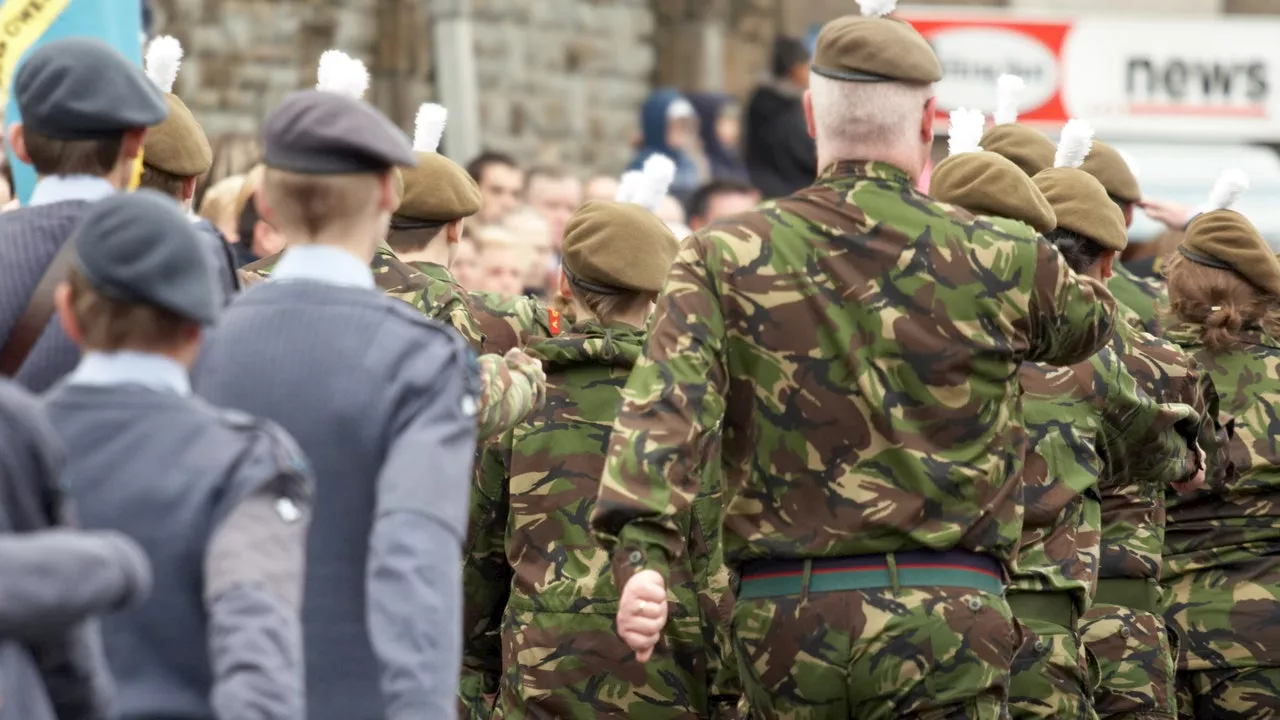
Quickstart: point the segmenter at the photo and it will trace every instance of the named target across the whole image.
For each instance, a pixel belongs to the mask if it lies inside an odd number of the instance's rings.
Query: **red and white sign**
[[[903,15],[934,45],[945,74],[937,89],[940,110],[944,113],[961,106],[994,111],[996,78],[1005,72],[1022,76],[1026,84],[1019,103],[1020,120],[1035,124],[1060,125],[1073,116],[1089,120],[1101,134],[1177,139],[1197,137],[1226,141],[1249,140],[1280,140],[1280,99],[1272,86],[1280,77],[1280,22],[1256,18],[1240,19],[1184,20],[1086,18],[1070,20],[1036,20],[967,16]]]

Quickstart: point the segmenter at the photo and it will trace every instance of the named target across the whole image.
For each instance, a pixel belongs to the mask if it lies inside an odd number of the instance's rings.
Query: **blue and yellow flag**
[[[126,57],[140,64],[142,60],[142,0],[0,0],[0,91],[5,97],[4,125],[6,129],[5,145],[13,171],[16,195],[25,206],[35,184],[35,173],[31,167],[18,161],[8,147],[7,129],[20,119],[20,113],[9,89],[16,69],[29,51],[49,41],[70,37],[94,37],[111,44]]]

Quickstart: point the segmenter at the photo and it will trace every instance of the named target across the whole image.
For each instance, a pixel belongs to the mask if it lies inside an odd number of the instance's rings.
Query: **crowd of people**
[[[996,112],[952,111],[947,156],[929,173],[941,66],[931,46],[883,0],[860,0],[861,13],[828,22],[813,47],[780,40],[773,75],[740,111],[729,98],[656,91],[643,105],[634,163],[623,174],[583,177],[487,151],[463,167],[438,152],[449,111],[424,103],[407,134],[362,98],[370,83],[363,63],[333,49],[319,58],[318,86],[291,94],[265,118],[260,137],[209,138],[173,88],[183,51],[172,37],[152,40],[142,69],[96,40],[57,40],[30,53],[11,83],[23,119],[6,131],[11,151],[39,175],[31,198],[0,213],[0,504],[0,720],[575,718],[1145,719],[1280,717],[1280,419],[1280,260],[1234,204],[1249,180],[1228,168],[1197,209],[1147,199],[1127,159],[1076,118],[1054,140],[1017,119],[1018,77],[1000,77]],[[1140,210],[1170,227],[1157,261],[1125,263],[1129,225]]]

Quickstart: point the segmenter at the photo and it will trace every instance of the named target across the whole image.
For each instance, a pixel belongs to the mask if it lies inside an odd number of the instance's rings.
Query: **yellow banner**
[[[0,104],[7,103],[8,93],[17,62],[22,56],[47,30],[72,0],[4,0],[0,6]]]

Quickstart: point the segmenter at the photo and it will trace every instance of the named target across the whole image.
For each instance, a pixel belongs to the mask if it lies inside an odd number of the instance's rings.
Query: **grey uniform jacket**
[[[145,555],[135,543],[116,533],[81,532],[57,527],[67,515],[57,485],[62,463],[60,445],[35,399],[8,382],[0,380],[0,579],[0,687],[0,720],[43,720],[50,718],[89,720],[108,717],[111,689],[96,627],[88,620],[95,615],[137,605],[150,590],[151,574]]]
[[[456,717],[455,697],[461,658],[461,545],[466,530],[469,481],[476,441],[475,406],[478,383],[473,357],[455,330],[422,317],[410,306],[367,289],[296,280],[277,280],[249,289],[235,299],[206,343],[194,376],[195,390],[214,403],[274,419],[293,435],[314,466],[318,494],[309,541],[303,615],[309,712],[311,720],[390,720]]]
[[[201,218],[192,222],[200,237],[214,277],[215,286],[218,290],[222,306],[228,304],[239,289],[239,282],[231,249],[222,233],[208,220]]]
[[[138,608],[102,619],[106,656],[117,686],[116,719],[142,720],[155,718],[297,720],[305,718],[300,612],[306,538],[313,480],[292,438],[272,423],[212,407],[200,399],[135,385],[92,386],[68,382],[56,386],[45,399],[49,417],[69,450],[64,482],[86,528],[117,530],[139,541],[151,560],[156,578],[153,595]]]
[[[70,200],[11,211],[0,215],[0,348],[7,341],[40,279],[62,246],[67,241],[90,206],[88,201]],[[67,337],[54,316],[33,348],[14,379],[33,392],[43,392],[74,368],[80,356],[77,346]]]

